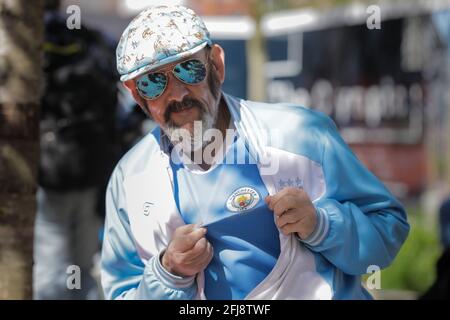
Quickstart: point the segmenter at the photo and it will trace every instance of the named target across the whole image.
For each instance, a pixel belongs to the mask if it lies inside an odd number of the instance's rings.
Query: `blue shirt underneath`
[[[174,186],[176,203],[183,219],[188,224],[201,222],[208,228],[207,237],[214,249],[214,256],[211,262],[205,270],[205,294],[208,299],[242,299],[262,281],[272,270],[278,258],[280,252],[279,233],[275,225],[273,213],[266,205],[264,199],[268,194],[255,164],[242,140],[238,137],[229,148],[222,162],[216,166],[205,172],[193,171],[182,165],[171,163],[174,175]],[[236,164],[235,159],[246,159],[245,164]]]

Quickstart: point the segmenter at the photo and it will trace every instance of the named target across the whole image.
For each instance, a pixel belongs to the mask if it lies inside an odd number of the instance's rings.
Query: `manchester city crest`
[[[256,205],[260,199],[258,192],[254,189],[250,187],[242,187],[233,192],[231,196],[227,199],[226,205],[227,209],[232,212],[241,212],[249,210],[256,206]]]

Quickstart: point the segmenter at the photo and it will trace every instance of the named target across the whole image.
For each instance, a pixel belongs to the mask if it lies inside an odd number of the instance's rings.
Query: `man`
[[[284,104],[267,104],[241,100],[223,93],[220,89],[225,77],[225,62],[223,49],[210,40],[208,30],[192,10],[180,6],[168,7],[149,7],[132,21],[123,34],[117,49],[117,61],[121,79],[139,104],[158,123],[159,128],[146,136],[120,161],[111,177],[107,193],[107,217],[102,257],[102,283],[108,299],[362,299],[371,297],[361,286],[360,277],[372,264],[384,268],[390,264],[407,236],[409,228],[403,208],[374,176],[364,168],[338,134],[334,123],[323,114],[299,106]]]

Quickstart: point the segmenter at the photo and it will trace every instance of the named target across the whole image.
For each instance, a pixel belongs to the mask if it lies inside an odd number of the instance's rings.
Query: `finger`
[[[269,205],[273,210],[273,206],[281,199],[286,195],[292,193],[294,188],[288,187],[286,188],[285,188],[273,195],[269,198]]]
[[[185,261],[185,264],[188,264],[190,268],[198,270],[202,270],[203,269],[209,264],[213,257],[213,248],[210,242],[207,242],[205,251],[200,255],[196,257],[196,258],[189,261]]]
[[[210,242],[208,242],[206,251],[204,255],[202,256],[201,257],[199,261],[199,266],[203,268],[207,268],[206,267],[211,261],[214,255],[214,251],[213,247]]]
[[[294,232],[297,232],[299,227],[298,222],[296,223],[292,223],[284,225],[281,229],[280,227],[280,229],[284,235],[288,235]]]
[[[192,231],[188,234],[185,234],[181,236],[177,236],[174,240],[174,248],[179,251],[184,252],[189,250],[193,248],[198,241],[203,237],[204,237],[207,232],[206,228],[199,228]]]
[[[276,202],[273,208],[274,213],[276,216],[280,216],[284,214],[287,211],[291,209],[296,209],[300,207],[301,206],[301,202],[299,198],[295,195],[287,194]]]
[[[298,212],[295,211],[297,210],[290,210],[278,217],[277,216],[275,221],[277,226],[280,228],[284,227],[287,224],[295,223],[299,221],[301,218]]]
[[[180,235],[185,235],[189,234],[194,231],[200,228],[200,224],[188,224],[177,228],[176,231],[177,234]]]
[[[299,196],[299,198],[304,191],[303,190],[298,188],[288,187],[289,188],[285,188],[279,192],[274,195],[267,197],[266,198],[270,209],[273,210],[277,202],[278,202],[286,196],[289,195]]]
[[[204,237],[207,232],[207,229],[205,228],[200,228],[196,229],[187,235],[185,236],[185,240],[189,245],[190,243],[190,248],[193,248],[198,241]]]
[[[197,241],[197,242],[192,249],[185,252],[186,261],[192,262],[194,261],[203,255],[204,255],[208,247],[208,243],[209,243],[205,237],[204,237]]]

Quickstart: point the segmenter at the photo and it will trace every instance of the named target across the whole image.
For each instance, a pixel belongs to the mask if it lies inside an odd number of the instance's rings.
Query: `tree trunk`
[[[0,0],[0,299],[30,299],[32,295],[33,235],[35,209],[35,199],[39,145],[39,109],[41,89],[43,26],[43,0]]]
[[[250,100],[261,101],[265,101],[267,88],[266,70],[265,65],[267,60],[264,36],[262,33],[260,24],[263,15],[268,12],[266,1],[253,0],[250,13],[255,23],[255,33],[251,39],[247,43],[247,55],[248,77],[247,81],[248,87],[248,97]]]

